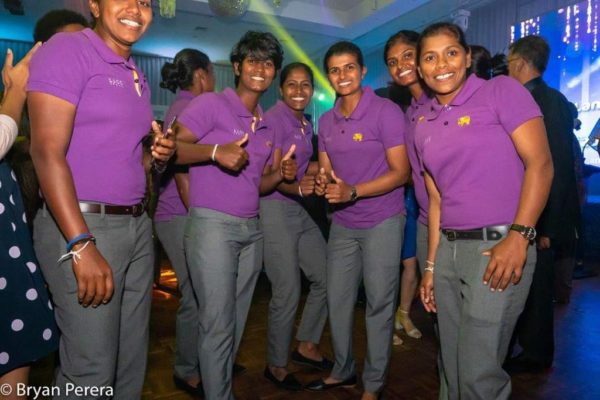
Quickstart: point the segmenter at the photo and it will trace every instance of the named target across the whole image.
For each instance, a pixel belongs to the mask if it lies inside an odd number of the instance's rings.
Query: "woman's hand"
[[[167,163],[174,154],[176,149],[175,135],[172,128],[168,128],[166,133],[164,135],[159,124],[155,120],[152,123],[152,128],[154,136],[153,144],[151,147],[151,154],[155,162]]]
[[[241,139],[224,145],[219,145],[214,153],[214,161],[226,169],[236,172],[241,170],[246,164],[248,162],[249,156],[243,146],[248,141],[249,135],[246,133]]]
[[[38,50],[41,45],[41,42],[37,42],[29,51],[17,64],[13,66],[14,59],[14,55],[11,49],[8,49],[6,54],[5,61],[2,71],[2,80],[5,91],[4,95],[5,97],[10,90],[25,96],[26,94],[26,87],[29,75],[29,63],[34,53]]]
[[[483,252],[483,255],[490,257],[483,279],[483,283],[490,286],[490,290],[495,291],[496,289],[501,292],[505,289],[511,281],[516,285],[521,279],[524,264],[525,264],[529,242],[516,232],[510,231],[508,235],[493,247]]]
[[[326,188],[325,193],[325,198],[332,204],[349,202],[351,199],[351,195],[352,187],[336,176],[334,171],[331,169],[331,177],[333,182],[329,183]]]
[[[433,272],[429,271],[425,271],[423,276],[421,280],[419,291],[421,300],[424,307],[426,311],[431,312],[437,312],[436,304],[434,295],[434,291]]]
[[[293,156],[296,148],[296,144],[292,144],[288,151],[282,159],[280,165],[280,174],[282,178],[286,181],[292,182],[296,179],[297,169],[297,164]]]
[[[314,175],[304,175],[299,183],[300,190],[302,194],[302,196],[308,196],[314,193],[315,191],[316,180]]]
[[[79,256],[73,256],[72,265],[73,270],[77,283],[77,294],[79,302],[83,307],[91,306],[96,308],[98,305],[108,303],[112,296],[114,291],[114,287],[111,267],[98,250],[94,244],[87,242],[85,244],[81,244],[74,246],[73,250],[80,251]],[[87,247],[82,250],[83,246]]]
[[[320,168],[319,172],[315,177],[315,194],[319,196],[323,196],[325,194],[327,187],[328,183],[328,179],[324,168]]]

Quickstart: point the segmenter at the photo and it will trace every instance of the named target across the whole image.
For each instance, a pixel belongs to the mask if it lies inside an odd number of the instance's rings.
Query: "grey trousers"
[[[272,295],[269,305],[267,361],[270,366],[285,367],[287,364],[291,338],[301,292],[301,269],[310,282],[310,291],[307,297],[296,336],[297,340],[319,343],[327,317],[326,276],[326,243],[316,224],[300,204],[276,200],[260,200],[260,225],[264,235],[264,267],[271,284]]]
[[[133,400],[141,398],[146,366],[149,334],[149,321],[154,258],[151,220],[145,215],[136,217],[121,215],[84,214],[87,225],[98,241],[96,246],[112,268],[114,287],[114,294],[109,303],[93,308],[80,306],[77,297],[77,284],[70,259],[57,265],[57,260],[65,251],[66,243],[55,222],[46,210],[41,210],[36,216],[34,224],[34,244],[44,277],[49,287],[54,305],[56,321],[61,332],[59,351],[60,363],[56,373],[56,385],[61,388],[61,395],[54,398],[89,399],[106,397],[65,395],[67,382],[83,387],[100,387],[113,386],[114,393],[113,399]]]
[[[184,241],[190,276],[199,307],[199,330],[198,351],[200,359],[200,368],[206,400],[224,399],[229,400],[234,398],[232,390],[232,372],[234,360],[238,350],[262,261],[263,237],[258,224],[258,218],[242,218],[203,208],[191,208],[185,230]]]
[[[474,399],[509,399],[511,391],[510,377],[502,368],[516,322],[525,305],[536,264],[536,251],[534,246],[529,247],[521,281],[516,285],[511,284],[502,292],[492,292],[489,287],[483,284],[483,276],[489,260],[489,256],[483,256],[482,252],[494,246],[498,241],[462,240],[450,241],[442,234],[437,254],[434,278],[434,291],[437,305],[442,357],[443,364],[449,391],[447,399],[469,400]]]
[[[445,376],[444,369],[441,356],[440,345],[439,328],[437,320],[437,315],[434,313],[430,313],[432,321],[438,349],[437,366],[440,384],[439,393],[439,399],[446,399],[448,396],[447,380]],[[427,258],[428,242],[428,226],[418,221],[417,222],[417,258],[421,274],[423,276]]]
[[[343,380],[355,375],[355,364],[352,353],[352,340],[355,304],[361,279],[363,280],[367,299],[366,310],[367,354],[363,374],[363,385],[365,390],[373,393],[381,391],[384,385],[391,354],[395,309],[399,288],[399,269],[403,227],[405,219],[403,215],[396,215],[369,229],[349,229],[334,223],[332,225],[327,250],[327,290],[328,308],[332,311],[329,315],[335,362],[331,377]]]
[[[184,232],[187,216],[176,216],[168,221],[155,221],[155,229],[158,237],[169,259],[176,274],[178,287],[181,294],[176,320],[176,345],[174,369],[175,375],[183,379],[199,378],[200,374],[198,350],[198,304],[191,284],[184,248]]]

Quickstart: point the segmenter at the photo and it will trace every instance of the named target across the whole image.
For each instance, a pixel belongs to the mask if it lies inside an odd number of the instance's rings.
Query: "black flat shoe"
[[[334,363],[330,360],[324,357],[323,357],[321,361],[314,360],[309,358],[305,357],[296,350],[294,350],[291,355],[291,360],[295,363],[301,365],[310,367],[316,369],[320,371],[330,371],[333,367]]]
[[[351,377],[344,380],[340,382],[334,383],[329,384],[325,383],[323,379],[319,379],[311,382],[307,384],[304,388],[309,391],[313,391],[318,392],[324,391],[338,387],[354,387],[357,383],[357,379],[356,375]]]
[[[292,391],[298,391],[302,390],[302,385],[295,377],[292,373],[288,373],[282,381],[279,380],[273,375],[268,366],[264,369],[264,377],[273,383],[278,387],[285,390]]]
[[[196,397],[204,398],[204,392],[201,383],[195,387],[191,385],[185,380],[173,374],[173,380],[175,385],[177,389],[184,391],[189,394]]]

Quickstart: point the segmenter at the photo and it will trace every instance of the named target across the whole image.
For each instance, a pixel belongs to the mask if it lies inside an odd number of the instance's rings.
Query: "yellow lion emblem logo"
[[[470,120],[471,122],[470,116],[463,116],[459,118],[457,122],[458,122],[458,125],[462,127],[462,126],[469,125],[470,125]]]
[[[361,142],[363,139],[363,135],[360,133],[354,133],[353,138],[354,141],[357,142]]]

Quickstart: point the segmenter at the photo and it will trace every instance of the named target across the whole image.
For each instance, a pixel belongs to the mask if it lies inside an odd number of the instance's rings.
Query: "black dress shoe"
[[[294,350],[291,355],[291,360],[295,363],[301,365],[308,366],[316,369],[320,371],[329,371],[333,368],[334,364],[332,361],[324,357],[323,357],[321,361],[314,360],[309,358],[305,357],[296,350]]]
[[[510,374],[536,373],[540,373],[545,371],[551,368],[551,363],[544,363],[533,360],[524,355],[520,355],[509,359],[503,364],[503,368]]]
[[[268,366],[264,369],[264,377],[273,383],[278,387],[285,390],[292,391],[298,391],[302,390],[302,384],[297,380],[293,374],[288,373],[283,380],[279,380],[273,375]]]
[[[309,391],[315,391],[319,392],[324,391],[338,387],[354,387],[357,383],[357,379],[356,375],[355,375],[340,382],[333,383],[329,384],[325,383],[323,379],[319,379],[311,382],[307,384],[304,388]]]
[[[247,368],[240,364],[234,363],[233,368],[233,375],[235,376],[244,373],[247,369]]]
[[[201,382],[197,387],[191,385],[185,380],[173,374],[173,380],[176,387],[177,388],[184,391],[193,396],[197,397],[204,398],[204,393]]]

